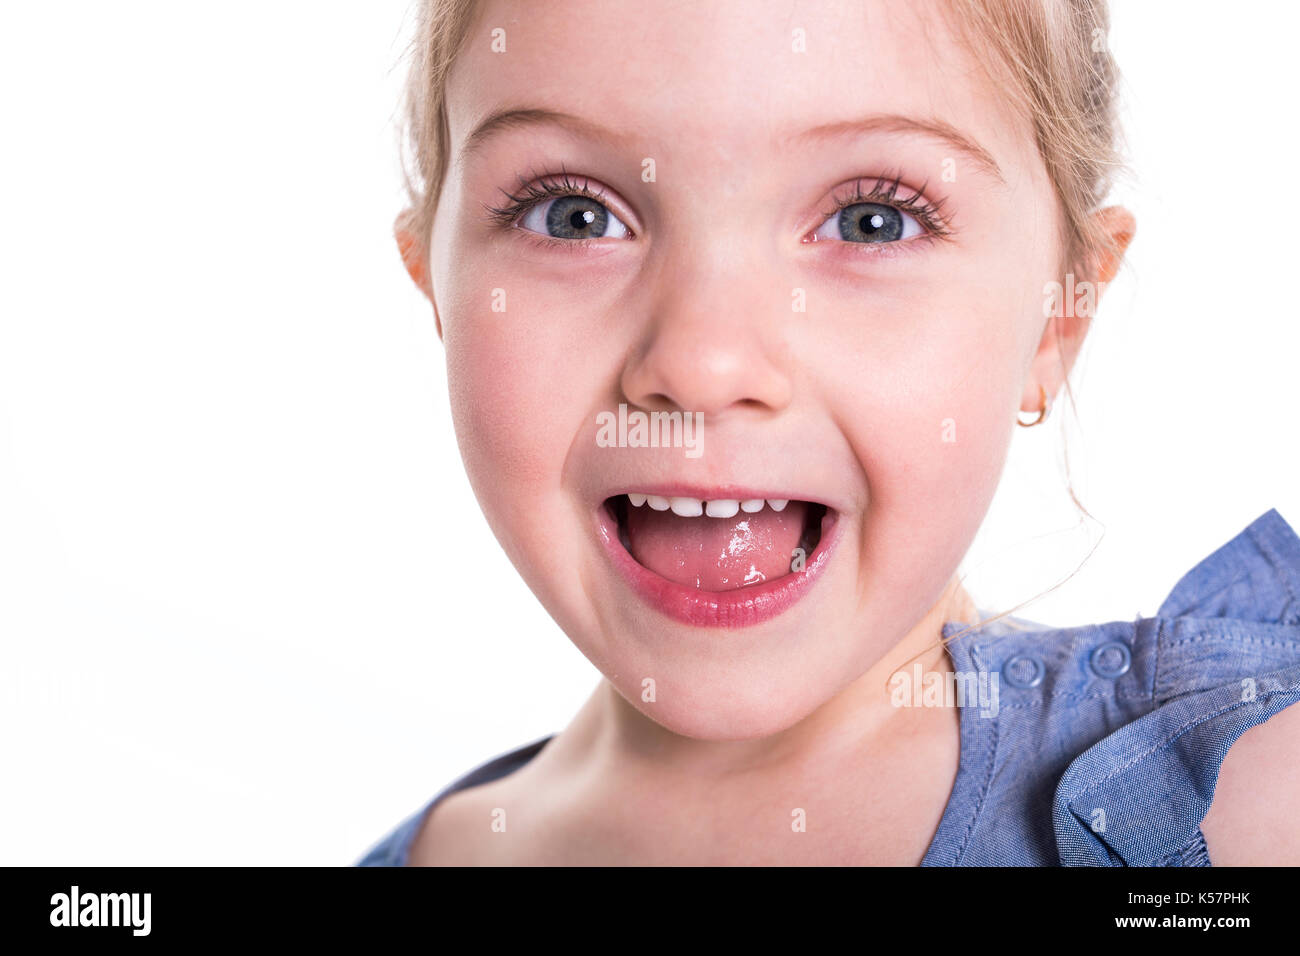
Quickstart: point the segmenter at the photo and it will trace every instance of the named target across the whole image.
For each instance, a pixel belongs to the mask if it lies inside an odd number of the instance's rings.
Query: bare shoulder
[[[454,792],[442,799],[425,818],[412,843],[408,862],[409,866],[464,866],[501,864],[499,846],[491,840],[498,817],[505,817],[506,809],[500,805],[510,803],[507,795],[510,778],[506,777],[492,782]],[[502,822],[508,826],[508,816]]]
[[[1211,807],[1202,824],[1211,862],[1217,866],[1300,865],[1300,756],[1300,704],[1293,704],[1243,734],[1232,746],[1222,764]]]
[[[545,852],[543,836],[552,831],[558,783],[566,768],[561,748],[547,746],[521,767],[495,780],[456,791],[443,798],[426,816],[411,845],[408,865],[427,866],[526,865]]]

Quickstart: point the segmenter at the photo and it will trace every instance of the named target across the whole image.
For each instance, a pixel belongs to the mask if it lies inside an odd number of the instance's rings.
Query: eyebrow
[[[527,107],[523,108],[506,108],[495,111],[478,124],[467,138],[459,154],[458,163],[463,166],[471,154],[483,148],[487,141],[506,130],[548,125],[558,127],[581,137],[602,142],[615,142],[626,138],[599,125],[571,114],[544,108]]]
[[[1005,184],[1005,179],[998,165],[989,152],[972,139],[950,124],[936,119],[918,119],[898,114],[874,114],[859,119],[825,124],[800,133],[788,140],[792,144],[881,132],[919,134],[941,142],[963,155],[983,171]]]
[[[820,125],[787,138],[786,145],[803,144],[837,138],[883,132],[920,134],[943,143],[973,162],[977,167],[1004,184],[1006,180],[992,155],[975,141],[950,124],[936,119],[918,119],[898,114],[874,114],[862,118]],[[473,153],[481,149],[491,139],[505,130],[551,125],[588,139],[614,144],[628,138],[625,134],[620,134],[578,116],[546,108],[525,107],[521,108],[505,108],[495,111],[478,124],[469,135],[459,154],[458,163],[462,166]]]

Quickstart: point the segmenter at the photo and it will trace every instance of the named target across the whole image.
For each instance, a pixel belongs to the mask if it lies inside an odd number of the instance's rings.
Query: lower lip
[[[685,587],[645,568],[632,557],[620,541],[616,519],[603,504],[596,510],[598,534],[614,565],[633,590],[649,605],[674,620],[697,627],[728,628],[744,628],[764,622],[789,609],[806,594],[824,569],[839,538],[839,514],[835,511],[828,526],[824,527],[818,546],[802,571],[794,571],[774,581],[726,591],[707,591]]]

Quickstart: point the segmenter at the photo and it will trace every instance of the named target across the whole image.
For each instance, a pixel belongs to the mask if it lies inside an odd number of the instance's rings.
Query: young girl
[[[1300,636],[1300,539],[1275,510],[1266,513],[1182,578],[1153,618],[1057,629],[974,608],[955,575],[996,490],[1013,430],[1042,421],[1066,383],[1104,285],[1115,275],[1136,226],[1126,209],[1102,206],[1115,167],[1115,79],[1103,0],[850,0],[799,7],[753,0],[681,5],[592,0],[561,5],[426,0],[415,46],[410,119],[417,170],[397,234],[408,272],[430,299],[447,355],[451,406],[467,471],[490,526],[531,589],[605,679],[565,730],[484,763],[445,788],[363,856],[361,864],[892,864],[1175,865],[1300,863]]]

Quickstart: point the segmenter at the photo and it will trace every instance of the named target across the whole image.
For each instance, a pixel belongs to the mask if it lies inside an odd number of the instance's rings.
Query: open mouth
[[[699,626],[746,627],[780,613],[799,599],[824,567],[838,535],[837,511],[824,504],[808,500],[756,498],[694,498],[631,492],[616,494],[604,500],[597,512],[598,532],[612,561],[635,592],[655,608],[680,621]]]
[[[712,500],[631,493],[612,496],[604,504],[616,521],[619,540],[633,558],[645,568],[677,584],[711,592],[728,591],[753,586],[803,570],[822,539],[822,523],[829,510],[824,505],[807,501],[771,499],[728,499]]]

